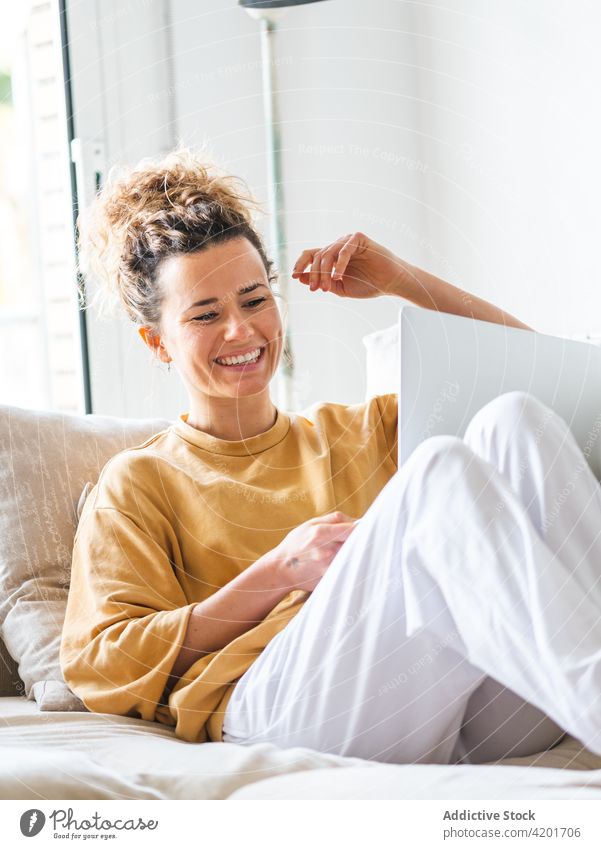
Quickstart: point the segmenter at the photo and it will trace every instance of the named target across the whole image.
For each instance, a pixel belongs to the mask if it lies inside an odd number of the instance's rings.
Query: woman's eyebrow
[[[262,286],[266,288],[265,284],[258,282],[254,282],[238,290],[238,294],[241,295],[246,294],[253,291]],[[215,297],[204,299],[196,302],[190,305],[187,309],[192,309],[196,307],[203,306],[210,304],[216,303],[220,300]]]
[[[242,295],[253,291],[259,287],[264,286],[262,287],[268,288],[263,283],[256,281],[238,290],[238,294]]]

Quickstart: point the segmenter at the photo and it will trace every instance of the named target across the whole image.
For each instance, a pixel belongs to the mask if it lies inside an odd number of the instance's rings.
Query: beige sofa
[[[441,766],[389,765],[332,756],[300,748],[284,750],[265,744],[244,747],[225,743],[189,744],[175,738],[171,730],[161,725],[125,717],[70,711],[41,711],[36,702],[25,698],[15,662],[0,644],[0,799],[230,799],[234,800],[327,799],[601,799],[601,759],[583,750],[576,741],[567,737],[553,750],[533,757],[484,766]]]
[[[531,757],[485,766],[390,765],[329,755],[302,748],[283,750],[267,743],[246,747],[225,743],[190,744],[177,739],[169,727],[128,717],[92,714],[68,690],[59,671],[58,648],[69,584],[70,556],[77,519],[77,506],[86,483],[95,480],[108,457],[129,445],[137,444],[169,423],[158,421],[130,421],[99,417],[77,417],[0,407],[0,799],[228,799],[363,798],[386,799],[442,798],[601,798],[601,760],[567,737],[553,750]]]

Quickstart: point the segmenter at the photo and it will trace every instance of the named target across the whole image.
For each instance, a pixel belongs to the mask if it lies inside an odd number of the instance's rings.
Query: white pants
[[[556,743],[564,729],[601,755],[601,489],[565,423],[530,395],[513,391],[490,402],[472,420],[463,440],[442,435],[424,441],[376,498],[296,617],[272,641],[236,685],[225,715],[223,740],[245,744],[268,741],[282,747],[304,746],[331,753],[395,763],[478,762],[539,751]]]

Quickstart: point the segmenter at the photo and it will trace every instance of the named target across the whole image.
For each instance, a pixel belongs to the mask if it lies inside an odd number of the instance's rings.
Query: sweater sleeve
[[[133,716],[174,724],[169,711],[160,701],[183,640],[194,603],[188,603],[169,555],[169,546],[165,544],[167,523],[140,521],[118,509],[95,506],[84,511],[74,544],[71,583],[61,643],[60,660],[65,681],[91,711]]]

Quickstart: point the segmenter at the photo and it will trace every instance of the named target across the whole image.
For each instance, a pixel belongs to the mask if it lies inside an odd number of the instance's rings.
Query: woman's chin
[[[218,395],[222,397],[238,398],[258,396],[269,390],[270,383],[273,378],[272,373],[269,376],[263,375],[248,376],[243,379],[226,380],[222,381],[212,380],[208,394],[213,396]]]

